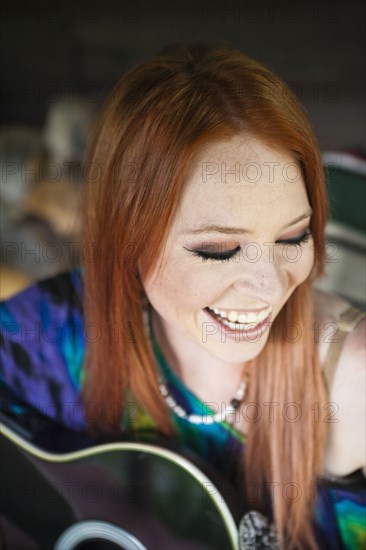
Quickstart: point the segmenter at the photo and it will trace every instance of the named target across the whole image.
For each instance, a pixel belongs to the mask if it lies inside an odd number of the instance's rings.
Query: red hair
[[[161,396],[155,374],[155,362],[150,343],[145,333],[143,315],[143,288],[138,270],[146,276],[154,266],[175,215],[193,157],[206,143],[227,139],[244,132],[252,134],[274,149],[285,151],[298,161],[313,211],[311,222],[315,260],[312,274],[296,288],[273,324],[268,342],[259,356],[251,361],[251,379],[247,397],[249,402],[298,403],[304,413],[296,424],[281,418],[272,423],[262,419],[250,426],[245,448],[244,469],[246,478],[264,488],[269,483],[279,483],[280,488],[292,487],[295,482],[302,492],[299,499],[276,497],[273,502],[273,516],[282,543],[286,542],[286,548],[317,549],[312,527],[314,498],[311,487],[322,468],[325,425],[306,412],[316,403],[322,404],[327,400],[311,326],[314,321],[312,302],[312,276],[322,276],[325,249],[324,230],[328,212],[328,204],[322,164],[318,145],[302,108],[290,89],[269,70],[239,51],[225,45],[189,45],[174,45],[129,71],[117,84],[107,100],[96,123],[89,148],[88,173],[85,189],[82,247],[93,244],[96,255],[95,261],[83,261],[85,288],[85,320],[99,324],[102,336],[94,343],[89,342],[86,354],[84,398],[98,404],[103,413],[92,428],[105,432],[117,425],[124,407],[123,397],[129,390],[139,405],[151,415],[161,432],[171,434],[173,430],[165,402]],[[283,329],[290,323],[296,323],[303,335],[296,343],[283,339]],[[261,510],[264,505],[264,490],[256,498],[252,507]]]

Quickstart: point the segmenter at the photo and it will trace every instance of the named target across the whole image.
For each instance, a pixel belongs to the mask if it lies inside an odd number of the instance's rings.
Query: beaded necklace
[[[233,425],[234,419],[234,414],[237,410],[244,397],[246,388],[246,384],[243,380],[239,386],[234,397],[230,400],[230,405],[222,411],[221,410],[216,413],[203,415],[195,414],[189,414],[179,405],[177,403],[173,396],[169,392],[167,386],[159,374],[159,386],[160,392],[170,409],[174,411],[180,418],[184,419],[193,424],[209,424],[225,422]],[[230,420],[226,417],[232,415]]]

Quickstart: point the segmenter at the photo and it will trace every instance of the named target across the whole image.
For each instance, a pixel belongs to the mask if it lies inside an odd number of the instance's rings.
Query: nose
[[[283,263],[276,253],[267,246],[260,246],[254,242],[249,246],[245,247],[242,251],[242,255],[237,265],[237,277],[234,283],[234,287],[239,293],[251,296],[268,304],[273,305],[280,302],[287,289],[287,277]]]

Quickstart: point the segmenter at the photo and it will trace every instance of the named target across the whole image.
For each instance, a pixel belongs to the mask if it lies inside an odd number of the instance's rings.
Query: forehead
[[[188,173],[187,182],[180,204],[179,214],[174,225],[176,230],[193,229],[203,221],[235,225],[243,222],[268,224],[281,226],[288,222],[291,214],[301,214],[304,209],[309,206],[306,190],[299,166],[288,153],[270,148],[255,138],[244,136],[236,136],[228,141],[218,142],[202,149],[195,158]]]

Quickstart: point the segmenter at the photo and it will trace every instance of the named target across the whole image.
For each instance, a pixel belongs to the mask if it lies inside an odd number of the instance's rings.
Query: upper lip
[[[268,308],[272,308],[274,307],[270,305],[266,305],[268,306],[258,309],[240,309],[235,307],[231,308],[224,308],[216,306],[207,306],[211,309],[217,309],[228,314],[232,311],[234,311],[240,314],[241,313],[245,314],[252,313],[259,313],[268,309]]]

